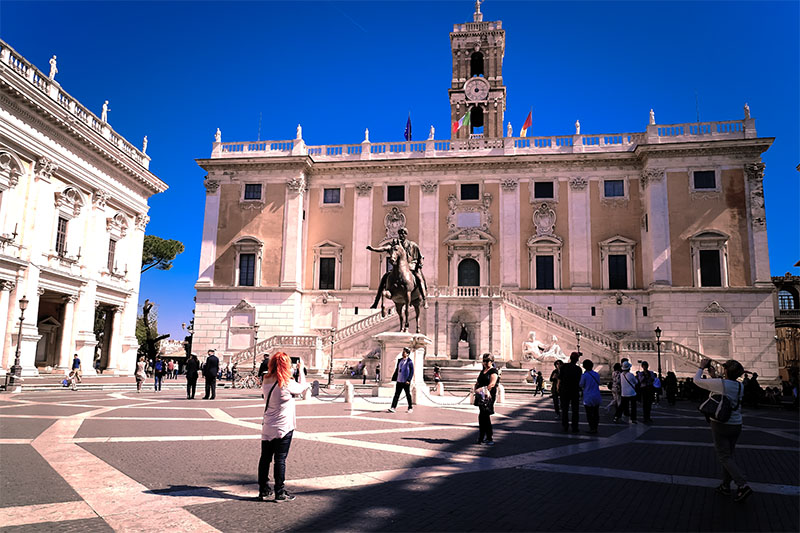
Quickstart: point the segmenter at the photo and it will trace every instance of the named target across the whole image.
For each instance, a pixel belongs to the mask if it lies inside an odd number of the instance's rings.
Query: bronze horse
[[[371,251],[382,253],[387,252],[393,267],[389,274],[383,296],[392,300],[395,304],[396,310],[400,320],[400,332],[408,332],[409,324],[409,307],[413,306],[415,310],[416,334],[420,331],[419,322],[421,295],[416,283],[416,279],[410,268],[405,250],[398,240],[394,239],[384,247],[379,248],[367,247]],[[383,298],[381,298],[381,316],[385,316]]]

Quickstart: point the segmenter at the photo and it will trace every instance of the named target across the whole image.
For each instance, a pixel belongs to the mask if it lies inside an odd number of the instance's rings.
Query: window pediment
[[[127,218],[121,213],[117,213],[112,217],[107,218],[106,223],[108,232],[112,234],[113,236],[124,237],[127,233],[129,225]]]
[[[70,217],[75,217],[79,216],[81,210],[84,205],[84,201],[82,195],[74,188],[68,187],[60,192],[56,192],[54,195],[56,208],[64,214]]]
[[[7,150],[0,150],[0,191],[15,187],[18,183],[20,178],[24,173],[24,168],[20,159],[14,153]]]

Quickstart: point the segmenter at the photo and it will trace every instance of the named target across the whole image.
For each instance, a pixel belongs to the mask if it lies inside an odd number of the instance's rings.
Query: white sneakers
[[[391,408],[391,406],[388,410],[389,413],[393,413],[395,412],[395,408]]]

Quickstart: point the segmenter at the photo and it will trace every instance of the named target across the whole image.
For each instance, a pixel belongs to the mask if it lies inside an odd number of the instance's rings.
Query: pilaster
[[[197,286],[213,286],[214,270],[216,255],[217,236],[220,204],[220,185],[218,181],[206,178],[204,184],[207,193],[205,207],[198,279]]]
[[[437,222],[439,218],[439,194],[438,183],[434,181],[426,181],[420,184],[421,194],[420,202],[419,243],[422,254],[425,258],[423,270],[428,286],[432,287],[438,284],[438,274],[439,226]]]
[[[302,288],[302,255],[304,199],[307,188],[306,176],[302,173],[295,178],[287,182],[287,187],[286,191],[283,230],[283,237],[282,262],[280,287],[290,287],[298,289]]]
[[[75,321],[74,322],[76,302],[79,298],[74,295],[66,295],[64,298],[65,307],[64,312],[64,318],[62,322],[62,334],[59,352],[59,360],[57,366],[58,370],[69,369],[72,357],[74,345],[73,340],[74,337]]]
[[[11,293],[17,285],[13,282],[4,280],[0,282],[0,373],[5,373],[5,369],[9,367],[13,364],[13,360],[9,363],[9,354],[10,350],[6,350],[6,335],[9,329],[9,319],[11,315],[10,311]]]
[[[569,224],[569,237],[571,284],[572,290],[591,290],[591,222],[589,184],[587,179],[580,177],[576,177],[569,180],[568,200]]]
[[[122,345],[121,331],[122,315],[122,309],[118,306],[114,306],[109,308],[112,313],[111,318],[111,333],[108,351],[108,356],[106,370],[114,374],[119,374],[119,368]],[[91,357],[88,361],[94,361]]]
[[[671,250],[669,224],[669,212],[667,182],[664,169],[658,168],[647,168],[642,171],[640,181],[646,206],[647,222],[646,238],[642,244],[648,247],[646,255],[650,257],[652,262],[643,266],[648,271],[644,278],[650,278],[649,285],[672,286],[671,261]]]
[[[513,178],[501,180],[500,203],[500,240],[501,252],[500,257],[501,279],[501,286],[515,289],[520,287],[520,202],[518,180]]]
[[[765,206],[763,183],[765,165],[761,162],[745,164],[746,184],[746,193],[748,228],[750,244],[751,266],[751,278],[755,286],[772,287],[770,272]]]
[[[372,209],[373,187],[370,182],[361,182],[356,184],[353,223],[353,231],[354,239],[352,253],[352,266],[351,285],[353,289],[363,289],[369,287],[372,262],[368,258],[369,251],[365,247],[370,244],[370,232],[372,225]]]

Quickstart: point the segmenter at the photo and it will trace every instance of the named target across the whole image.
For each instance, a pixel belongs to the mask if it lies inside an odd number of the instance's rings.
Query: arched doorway
[[[469,258],[465,258],[458,264],[458,286],[465,287],[480,286],[480,265],[475,259]]]

